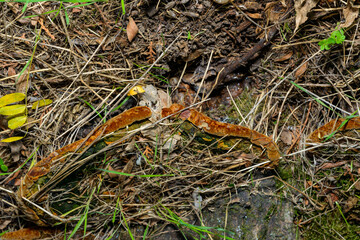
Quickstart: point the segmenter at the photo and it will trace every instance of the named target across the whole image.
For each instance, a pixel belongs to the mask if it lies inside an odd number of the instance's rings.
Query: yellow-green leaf
[[[25,99],[25,94],[21,93],[11,93],[13,94],[8,94],[0,98],[0,107],[6,106],[6,105],[21,101]]]
[[[10,119],[8,122],[8,126],[10,129],[14,129],[23,125],[26,121],[27,117],[24,115],[16,117]]]
[[[16,105],[12,105],[8,106],[0,107],[0,114],[3,115],[15,115],[20,114],[25,112],[26,107],[27,106],[18,104]]]
[[[53,101],[50,99],[42,99],[44,100],[40,100],[33,103],[32,108],[33,109],[37,109],[35,108],[40,107],[48,105],[52,103]]]
[[[14,142],[19,140],[25,137],[21,137],[19,136],[17,137],[12,137],[4,139],[3,138],[0,142],[5,142],[9,143],[10,142]]]

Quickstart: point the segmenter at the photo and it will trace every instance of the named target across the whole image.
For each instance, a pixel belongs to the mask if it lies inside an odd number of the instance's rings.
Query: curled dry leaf
[[[127,36],[130,43],[133,39],[134,39],[138,32],[138,28],[135,22],[132,17],[129,17],[129,22],[127,26]]]
[[[8,76],[12,76],[16,75],[16,72],[14,68],[13,67],[9,67],[8,70]]]
[[[295,32],[296,32],[299,26],[305,22],[308,18],[308,13],[317,5],[318,1],[319,0],[295,0],[296,21],[296,27],[294,31]]]
[[[138,94],[140,93],[144,93],[145,91],[142,86],[138,85],[134,87],[130,89],[130,90],[127,95],[129,96],[133,96]]]
[[[255,19],[262,19],[262,17],[263,19],[262,14],[258,13],[246,13],[246,16],[247,14],[250,18]]]
[[[358,16],[359,14],[359,10],[358,8],[354,8],[351,1],[348,1],[347,4],[346,8],[343,9],[343,13],[345,18],[345,22],[341,24],[340,23],[340,28],[346,28],[352,25],[354,21]]]
[[[289,52],[286,54],[279,57],[274,60],[276,62],[282,62],[288,60],[292,57],[293,53],[291,50],[290,52]]]
[[[293,136],[290,130],[285,129],[282,133],[281,132],[280,138],[286,145],[290,145],[292,144]]]
[[[21,75],[16,79],[16,90],[17,92],[26,94],[30,84],[31,78],[29,76],[29,81],[28,80],[28,78],[27,78],[30,71],[30,67],[27,67],[25,71],[23,71]]]
[[[306,71],[307,70],[308,62],[305,62],[295,73],[295,77],[298,78],[302,76]]]

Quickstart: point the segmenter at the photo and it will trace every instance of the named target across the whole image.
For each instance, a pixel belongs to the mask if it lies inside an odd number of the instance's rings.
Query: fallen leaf
[[[10,129],[14,129],[19,127],[23,125],[26,121],[27,120],[27,116],[26,115],[22,115],[22,116],[15,117],[10,119],[8,122],[8,126]]]
[[[1,115],[5,115],[7,116],[20,114],[25,112],[26,106],[22,104],[17,104],[15,105],[5,106],[0,108],[0,113]]]
[[[282,62],[287,60],[291,58],[293,54],[292,50],[291,52],[288,53],[282,56],[281,56],[273,61],[277,62]]]
[[[254,11],[263,9],[261,4],[255,1],[246,1],[244,4],[245,8],[248,10],[252,10]]]
[[[345,22],[341,24],[340,23],[340,28],[346,28],[352,25],[355,19],[358,17],[359,13],[359,9],[353,7],[351,1],[348,1],[347,4],[346,8],[343,9],[343,13],[345,18]]]
[[[320,169],[325,170],[323,169],[328,169],[338,167],[343,165],[347,163],[347,161],[339,161],[341,162],[331,163],[325,163],[321,165]]]
[[[358,198],[356,197],[350,196],[345,203],[344,210],[345,213],[349,212],[355,205],[356,207],[357,201],[358,203]]]
[[[276,2],[269,2],[271,3],[267,3],[265,7],[265,13],[267,21],[274,23],[279,21],[280,17],[283,13],[283,11],[280,11],[279,4]]]
[[[78,13],[82,11],[83,10],[79,7],[74,7],[72,10],[73,13]],[[79,3],[75,3],[75,5],[79,5]]]
[[[295,73],[295,77],[297,78],[300,78],[306,71],[307,70],[308,62],[306,62],[303,64],[302,65]]]
[[[28,86],[29,88],[29,83],[27,79],[29,78],[27,78],[29,71],[29,67],[26,67],[28,68],[24,71],[22,73],[18,78],[17,76],[16,83],[16,91],[22,93],[26,94],[27,92]]]
[[[129,17],[129,22],[127,26],[127,36],[130,43],[133,39],[134,39],[138,32],[138,28],[135,22],[132,17]]]
[[[357,181],[354,185],[355,189],[359,191],[360,191],[360,181]]]
[[[296,32],[299,26],[305,22],[308,18],[307,14],[311,11],[311,9],[315,7],[317,4],[319,0],[295,0],[295,5],[296,17],[295,22],[296,20],[296,26],[294,32]]]
[[[130,90],[127,95],[130,96],[136,95],[140,93],[144,93],[146,91],[141,87],[143,86],[138,85],[136,86],[131,89]]]
[[[8,224],[12,222],[11,220],[5,220],[0,226],[0,230],[2,230],[7,227]]]
[[[13,67],[9,67],[8,70],[8,76],[12,76],[16,75],[16,72],[14,68]]]
[[[41,26],[41,29],[43,29],[49,37],[53,40],[55,40],[55,39],[54,35],[51,34],[48,28],[46,28],[43,21],[44,21],[42,17],[41,19],[40,17],[39,22]]]
[[[108,175],[111,179],[116,178],[120,175],[111,172],[107,172]],[[109,165],[107,169],[107,170],[112,171],[116,171]]]
[[[14,142],[19,140],[25,137],[8,137],[10,138],[2,139],[0,142],[5,142],[9,143],[10,142]]]
[[[292,141],[292,135],[290,130],[285,129],[282,133],[281,132],[280,139],[287,145],[291,145]]]
[[[50,238],[60,232],[58,229],[54,229],[48,228],[49,229],[41,228],[22,228],[24,229],[16,230],[18,231],[4,233],[1,237],[1,239],[6,240],[34,240],[39,239]]]
[[[18,138],[18,140],[10,142],[9,145],[11,152],[12,160],[13,162],[17,162],[20,158],[20,152],[21,150],[24,146],[22,142],[23,141],[19,141],[24,137],[19,136],[14,138]]]
[[[44,100],[40,100],[33,103],[32,108],[32,109],[36,109],[36,108],[48,105],[52,103],[53,101],[50,99],[42,99]]]
[[[8,94],[0,98],[0,107],[1,107],[17,102],[24,100],[26,96],[22,93],[11,93],[13,94]]]
[[[247,14],[250,18],[255,19],[262,19],[262,17],[263,19],[262,14],[258,13],[248,13],[247,11],[246,16]]]

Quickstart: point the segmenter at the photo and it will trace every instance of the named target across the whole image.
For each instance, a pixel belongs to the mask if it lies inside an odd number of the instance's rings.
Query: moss
[[[348,226],[340,214],[339,210],[335,210],[327,214],[319,215],[318,217],[314,218],[312,222],[305,228],[302,235],[303,239],[319,240],[328,239],[351,239],[353,240],[360,239],[360,226],[355,224],[351,224]]]
[[[293,178],[294,174],[293,169],[292,171],[291,165],[286,164],[282,163],[281,163],[277,169],[278,172],[281,178],[285,181],[289,179]]]

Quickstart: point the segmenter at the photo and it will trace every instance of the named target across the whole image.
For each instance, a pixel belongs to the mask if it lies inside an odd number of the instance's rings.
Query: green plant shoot
[[[319,44],[321,50],[329,50],[332,45],[337,44],[341,44],[344,42],[345,38],[344,32],[343,29],[339,29],[332,32],[330,37],[326,39],[321,40],[318,44]]]

